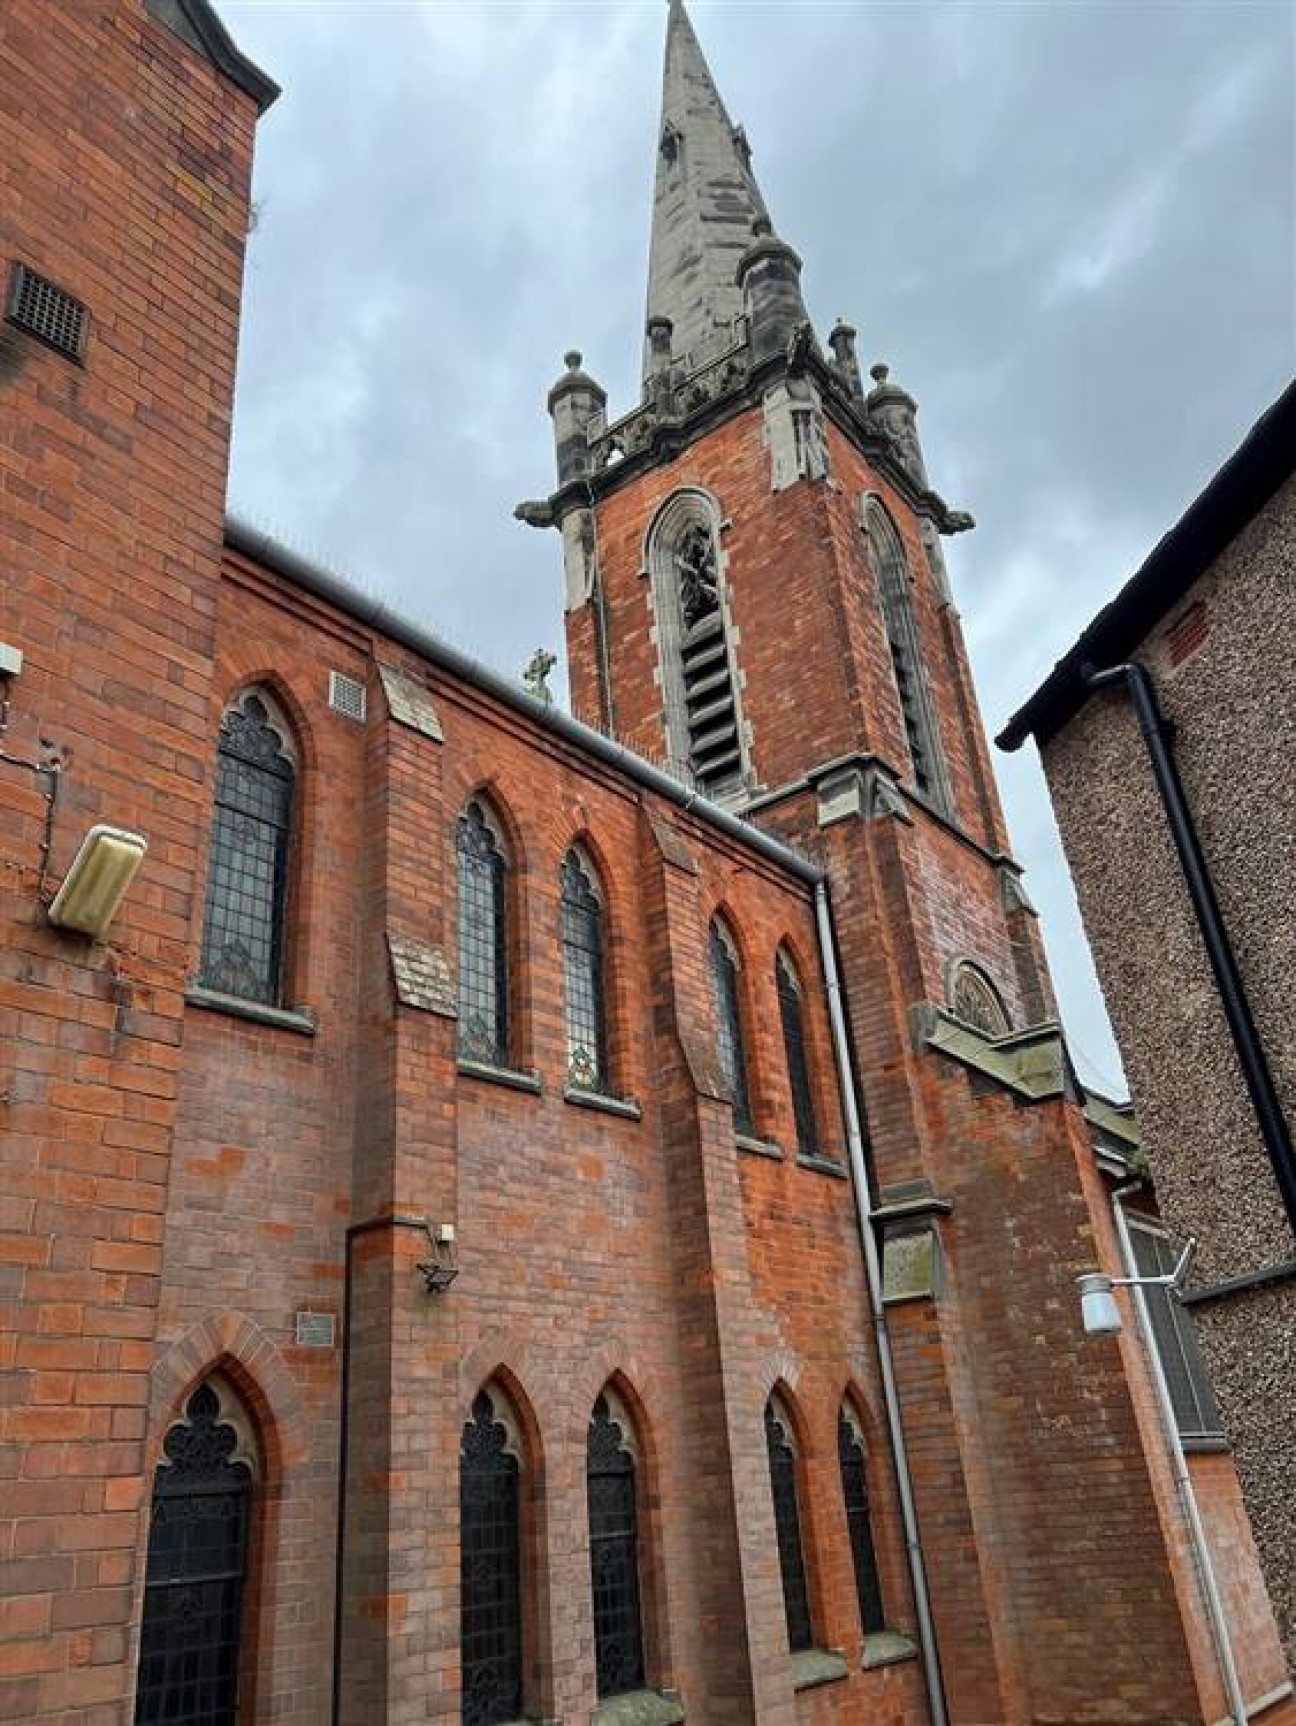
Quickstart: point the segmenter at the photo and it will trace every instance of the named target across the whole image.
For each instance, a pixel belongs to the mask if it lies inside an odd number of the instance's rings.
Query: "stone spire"
[[[743,294],[737,282],[737,265],[752,243],[753,223],[769,219],[750,167],[750,154],[743,131],[732,125],[681,0],[670,0],[652,225],[647,308],[648,321],[670,319],[672,358],[690,371],[730,344],[734,323],[744,310]],[[645,376],[654,370],[651,342],[645,344]]]

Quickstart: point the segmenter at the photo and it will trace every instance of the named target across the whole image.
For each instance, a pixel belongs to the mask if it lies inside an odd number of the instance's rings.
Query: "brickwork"
[[[33,775],[4,764],[0,836],[0,961],[5,1059],[0,1081],[4,1407],[0,1412],[5,1641],[0,1718],[97,1726],[122,1719],[131,1689],[141,1503],[146,1497],[150,1380],[183,1049],[182,1002],[197,863],[210,808],[209,706],[234,361],[255,105],[138,5],[54,7],[16,0],[0,16],[1,268],[18,258],[83,301],[91,318],[83,367],[0,325],[0,638],[23,648],[25,669],[13,688],[6,751],[38,759],[51,738],[65,761],[49,880],[58,883],[88,826],[100,820],[146,833],[151,851],[105,948],[48,930],[38,903],[38,851],[44,811]]]
[[[803,873],[637,779],[522,706],[371,624],[360,597],[331,601],[286,558],[221,548],[221,509],[254,103],[195,48],[133,4],[52,10],[17,0],[0,22],[5,63],[30,70],[6,89],[5,246],[86,299],[93,319],[84,371],[2,329],[5,595],[0,635],[26,651],[5,749],[36,758],[49,736],[65,751],[51,881],[93,819],[140,829],[149,855],[104,946],[49,929],[36,899],[44,805],[34,773],[3,767],[0,1004],[4,1012],[0,1379],[0,1719],[120,1726],[132,1718],[151,1486],[168,1428],[212,1373],[239,1403],[256,1464],[239,1710],[250,1726],[402,1726],[461,1718],[458,1448],[474,1395],[489,1382],[513,1412],[522,1469],[523,1705],[528,1718],[583,1726],[598,1707],[585,1469],[590,1410],[606,1388],[625,1411],[636,1461],[646,1682],[701,1726],[923,1724],[929,1712],[918,1659],[867,1667],[836,1445],[843,1398],[861,1423],[887,1628],[917,1632],[810,888]],[[1060,1099],[1026,1107],[915,1042],[912,1007],[944,1000],[950,961],[970,955],[991,972],[1019,1022],[1049,1009],[1034,919],[1005,900],[1002,828],[957,627],[904,498],[833,431],[833,481],[771,489],[759,415],[746,411],[606,498],[598,521],[617,723],[649,755],[664,741],[642,547],[654,510],[684,480],[717,495],[755,765],[773,798],[761,820],[815,854],[827,872],[877,1181],[924,1181],[954,1208],[941,1224],[945,1279],[936,1296],[893,1309],[890,1324],[953,1721],[1120,1723],[1214,1718],[1178,1529],[1141,1415],[1135,1355],[1081,1343],[1070,1278],[1099,1252],[1104,1201],[1075,1106]],[[217,741],[226,707],[256,688],[284,715],[297,768],[279,1004],[220,999],[197,985]],[[894,813],[821,822],[816,770],[839,756],[872,757],[907,779],[905,728],[858,511],[864,490],[885,494],[907,551],[958,820],[903,792]],[[472,796],[489,802],[506,851],[509,1069],[458,1060],[455,821]],[[598,878],[605,928],[609,1098],[569,1087],[559,870],[576,843]],[[776,1390],[793,1425],[813,1639],[846,1670],[799,1692],[788,1650],[762,1413]],[[718,1053],[707,928],[720,914],[734,940],[755,1132],[739,1144]],[[781,952],[800,978],[817,1153],[801,1157],[775,982]],[[593,612],[569,617],[576,702],[599,713]],[[424,1288],[430,1226],[454,1226],[459,1276],[446,1294]],[[1250,1563],[1225,1483],[1213,1482],[1220,1541]],[[329,707],[333,671],[367,687],[363,722]],[[1263,1638],[1260,1598],[1240,1576],[1233,1609]],[[312,1344],[295,1322],[312,1313],[334,1325]]]

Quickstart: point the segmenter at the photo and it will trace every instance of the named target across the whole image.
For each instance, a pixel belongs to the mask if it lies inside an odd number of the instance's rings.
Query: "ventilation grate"
[[[367,706],[365,684],[339,671],[330,671],[329,705],[335,711],[355,721],[362,722],[366,719]]]
[[[83,360],[89,316],[87,308],[65,291],[17,261],[13,268],[6,312],[7,321],[32,335],[56,351],[78,362]]]

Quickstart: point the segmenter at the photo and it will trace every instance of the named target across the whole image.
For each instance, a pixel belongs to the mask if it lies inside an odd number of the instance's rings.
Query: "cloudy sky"
[[[852,0],[696,0],[690,12],[734,120],[744,122],[774,223],[804,256],[806,298],[822,334],[838,314],[857,324],[864,361],[883,358],[918,398],[929,472],[950,503],[973,511],[979,528],[949,549],[987,723],[996,729],[1182,510],[1296,368],[1294,10],[1287,4],[1224,3],[855,4]],[[551,489],[552,446],[543,398],[573,344],[622,412],[636,399],[665,6],[660,1],[225,0],[220,11],[241,46],[285,87],[261,128],[255,188],[261,211],[249,258],[231,499],[237,511],[408,609],[497,667],[514,673],[539,643],[561,651],[559,541],[514,522],[512,504]],[[1033,753],[998,760],[1010,823],[1045,925],[1066,1019],[1085,1075],[1115,1086],[1120,1075]]]

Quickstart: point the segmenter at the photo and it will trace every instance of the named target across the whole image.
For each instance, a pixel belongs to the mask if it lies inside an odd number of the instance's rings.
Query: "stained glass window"
[[[797,1488],[797,1460],[791,1436],[790,1423],[774,1399],[770,1398],[765,1407],[765,1428],[779,1559],[790,1649],[794,1653],[812,1647],[813,1638],[800,1525]]]
[[[818,1155],[819,1143],[804,1025],[804,1005],[800,986],[786,956],[780,954],[776,963],[776,980],[786,1061],[792,1098],[798,1150],[807,1155]]]
[[[234,1726],[238,1709],[239,1659],[253,1483],[250,1462],[242,1454],[238,1430],[223,1412],[217,1389],[208,1381],[191,1394],[182,1419],[165,1435],[164,1460],[155,1472],[146,1570],[135,1715],[136,1726]]]
[[[267,1004],[279,1002],[288,888],[288,864],[296,773],[294,764],[263,697],[250,692],[224,715],[220,735],[200,977],[202,984],[230,995]]]
[[[638,1567],[637,1498],[635,1461],[622,1420],[605,1393],[597,1399],[590,1422],[587,1452],[587,1479],[597,1690],[601,1698],[641,1688],[645,1682]]]
[[[573,849],[564,859],[561,875],[561,902],[569,1085],[602,1093],[609,1089],[604,984],[604,918],[602,905],[591,874]]]
[[[720,1062],[732,1094],[734,1127],[738,1133],[750,1134],[753,1129],[740,997],[740,983],[737,956],[732,940],[718,921],[713,921],[710,928],[709,951],[712,986],[717,1022]]]
[[[845,1407],[839,1413],[838,1448],[840,1470],[862,1627],[866,1635],[884,1630],[885,1620],[869,1508],[865,1445],[855,1417]]]
[[[489,1391],[479,1393],[461,1438],[460,1470],[462,1726],[493,1726],[519,1718],[522,1712],[522,1650],[519,1464]]]
[[[493,1066],[508,1066],[510,1053],[509,1022],[507,894],[506,865],[501,847],[481,803],[472,801],[457,822],[459,950],[459,1054]]]

